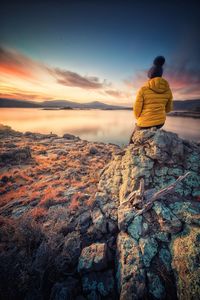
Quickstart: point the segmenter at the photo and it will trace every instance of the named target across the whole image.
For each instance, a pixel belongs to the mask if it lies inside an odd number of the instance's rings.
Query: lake
[[[71,133],[89,141],[98,141],[108,143],[113,143],[121,145],[127,144],[130,136],[134,128],[135,121],[132,110],[53,110],[44,110],[36,108],[0,108],[0,123],[11,126],[15,130],[23,132],[29,131],[43,133],[55,133],[61,136],[65,133]],[[163,128],[164,130],[175,132],[181,137],[196,141],[200,139],[200,119],[173,117],[168,116],[165,124]]]

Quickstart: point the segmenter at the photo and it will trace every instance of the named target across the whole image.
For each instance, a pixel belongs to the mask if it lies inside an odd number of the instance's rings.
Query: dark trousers
[[[135,123],[135,127],[132,134],[131,135],[130,139],[129,144],[132,144],[133,143],[132,138],[134,134],[137,130],[140,130],[149,129],[153,127],[157,129],[161,129],[159,128],[163,127],[164,123],[163,124],[151,126],[149,127],[141,127],[136,124]]]

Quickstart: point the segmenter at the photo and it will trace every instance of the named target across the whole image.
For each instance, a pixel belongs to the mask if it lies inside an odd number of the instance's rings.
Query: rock
[[[107,266],[107,245],[104,243],[95,243],[87,247],[83,248],[81,254],[79,258],[78,269],[78,271],[83,273],[93,271],[99,271],[105,269]]]
[[[147,276],[149,284],[149,290],[150,294],[152,294],[155,298],[156,299],[164,299],[165,297],[165,289],[163,283],[161,281],[160,277],[152,272],[147,272]]]
[[[159,252],[159,257],[162,262],[165,266],[168,271],[172,270],[171,269],[171,254],[169,250],[165,248],[161,248]]]
[[[156,254],[157,254],[158,246],[157,242],[156,241],[153,237],[150,237],[146,238],[141,238],[139,242],[139,245],[143,256],[143,260],[145,267],[150,267],[150,265],[151,261]]]
[[[85,232],[90,225],[91,223],[91,215],[89,211],[85,211],[87,212],[83,212],[78,218],[78,229],[79,229],[81,233]]]
[[[50,300],[64,300],[68,299],[70,300],[74,300],[76,295],[79,293],[80,288],[78,284],[78,280],[75,279],[71,277],[68,277],[66,281],[62,282],[58,282],[54,284],[51,291]]]
[[[21,164],[26,163],[32,158],[31,153],[30,147],[26,146],[28,147],[25,147],[13,150],[10,150],[6,152],[1,153],[0,156],[0,164],[9,164],[7,163],[16,164]]]
[[[88,293],[95,292],[98,296],[98,293],[101,297],[110,295],[115,294],[114,289],[114,278],[112,270],[108,270],[100,273],[93,273],[85,274],[82,278],[82,283],[83,291],[88,294]]]
[[[171,243],[172,261],[172,267],[175,273],[178,299],[200,299],[200,265],[199,261],[200,249],[199,245],[200,241],[200,227],[186,227],[185,231],[180,234],[174,236]]]
[[[71,140],[75,141],[76,139],[76,141],[80,140],[80,138],[71,134],[66,133],[66,134],[63,135],[63,138],[69,140]]]
[[[143,217],[141,216],[137,216],[137,218],[136,216],[128,227],[128,232],[134,239],[138,240],[140,237],[142,233],[142,221]]]
[[[24,133],[24,136],[29,138],[33,140],[37,140],[48,139],[55,138],[58,136],[55,134],[51,134],[53,133],[47,134],[35,133],[27,131],[27,132]]]
[[[156,201],[153,205],[153,209],[156,213],[158,217],[158,221],[160,225],[161,230],[166,232],[175,233],[179,232],[182,228],[182,224],[180,220],[174,215],[170,209],[160,202]]]
[[[19,137],[23,136],[23,133],[13,130],[11,127],[6,125],[0,124],[0,136],[1,138],[10,137]]]
[[[97,208],[93,210],[91,215],[93,223],[96,229],[97,230],[103,233],[106,233],[107,231],[107,221],[105,217],[102,213],[100,209]]]
[[[200,203],[198,202],[192,202],[186,201],[188,202],[181,201],[183,202],[175,202],[170,204],[169,206],[173,213],[177,216],[182,220],[188,224],[195,224],[200,225]]]
[[[80,236],[77,232],[73,231],[75,232],[70,233],[65,237],[62,254],[63,254],[68,264],[71,265],[75,266],[78,262],[78,259],[80,255],[81,251],[81,241]]]
[[[90,299],[119,299],[123,300],[140,299],[199,299],[200,275],[199,271],[200,211],[200,178],[200,149],[197,144],[181,139],[175,134],[161,130],[143,130],[135,132],[133,143],[120,150],[118,147],[84,141],[75,136],[67,134],[62,138],[51,135],[43,135],[35,133],[26,133],[22,140],[19,135],[8,128],[1,134],[0,126],[0,136],[5,138],[2,142],[2,153],[11,154],[9,163],[15,164],[16,159],[15,154],[21,149],[21,145],[30,145],[32,154],[36,161],[36,168],[32,165],[12,167],[1,176],[0,184],[2,200],[0,210],[1,253],[0,258],[1,266],[0,278],[4,291],[3,298],[12,298],[16,291],[16,298],[37,299],[73,299],[77,300]],[[173,191],[159,198],[142,213],[141,210],[155,193],[175,182],[178,177],[189,171],[190,175],[178,184]],[[27,230],[27,222],[22,230],[18,230],[21,218],[26,220],[26,214],[30,217],[31,230]],[[36,192],[32,201],[28,197],[33,185]],[[46,208],[40,205],[41,198],[47,202]],[[8,282],[12,289],[6,287],[7,277],[12,279]],[[18,159],[20,163],[27,160],[23,156]],[[98,184],[92,179],[100,177]],[[41,214],[42,218],[35,221],[36,217]],[[76,209],[71,209],[74,200]],[[46,154],[47,150],[47,157],[36,156]],[[100,170],[95,170],[100,167],[107,162]],[[94,155],[99,157],[98,163]],[[142,183],[144,179],[144,192]]]
[[[98,153],[98,149],[95,147],[90,147],[89,152],[89,154],[94,155]]]
[[[13,209],[12,212],[12,217],[14,218],[18,218],[20,217],[26,212],[30,209],[30,206],[28,205],[24,205],[26,206],[21,206]]]
[[[118,236],[117,241],[118,256],[117,254],[117,272],[116,276],[121,300],[126,299],[145,299],[146,291],[145,276],[145,272],[143,264],[142,255],[138,243],[131,237],[126,233],[119,232]]]

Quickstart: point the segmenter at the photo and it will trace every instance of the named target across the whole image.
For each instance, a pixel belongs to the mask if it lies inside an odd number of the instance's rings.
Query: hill
[[[10,99],[0,98],[0,107],[25,107],[29,108],[33,107],[44,108],[58,108],[69,107],[77,109],[106,109],[110,110],[125,109],[132,109],[132,107],[119,106],[106,104],[99,101],[95,101],[86,103],[80,103],[67,100],[52,100],[40,102],[39,103],[35,101],[21,100]],[[182,101],[178,100],[174,100],[174,110],[177,111],[191,111],[198,110],[200,106],[200,102],[199,98],[194,100],[184,100]]]
[[[69,107],[79,109],[114,109],[112,110],[119,109],[129,109],[126,107],[117,106],[113,105],[109,105],[98,101],[96,101],[85,103],[81,103],[65,100],[54,100],[39,102],[30,101],[26,100],[22,100],[8,99],[0,98],[0,107],[17,107],[32,108],[36,107],[41,108],[60,108]]]

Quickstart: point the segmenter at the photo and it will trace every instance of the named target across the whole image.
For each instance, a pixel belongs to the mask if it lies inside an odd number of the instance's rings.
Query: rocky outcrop
[[[200,150],[198,145],[181,139],[175,134],[161,130],[143,130],[135,133],[133,137],[133,144],[127,147],[121,155],[117,155],[102,173],[99,184],[100,191],[105,193],[99,206],[104,213],[101,219],[106,218],[106,222],[117,214],[118,228],[116,254],[116,276],[119,298],[124,299],[194,299],[200,298],[199,285],[199,264],[198,260],[200,248],[198,241],[200,234],[200,204],[199,200],[200,192]],[[155,193],[175,182],[178,177],[187,173],[191,172],[182,181],[177,184],[171,192],[157,199],[148,210],[138,215],[141,209]],[[140,199],[140,180],[144,179],[144,198]],[[112,213],[108,208],[112,202],[113,208]]]
[[[89,143],[67,134],[62,138],[53,135],[47,136],[38,135],[33,137],[34,142],[33,157],[38,165],[36,151],[40,158],[50,153],[51,162],[56,171],[51,174],[51,169],[45,159],[44,171],[47,175],[41,185],[52,185],[54,191],[64,183],[65,190],[58,190],[58,194],[52,194],[47,198],[47,189],[42,199],[38,196],[24,203],[23,199],[12,199],[3,205],[0,211],[6,219],[0,219],[0,233],[2,254],[0,254],[0,278],[2,282],[1,292],[5,289],[9,270],[15,270],[9,275],[11,287],[2,295],[8,295],[12,299],[13,291],[21,299],[105,299],[173,299],[200,299],[200,268],[199,263],[200,245],[200,149],[198,144],[181,139],[174,133],[152,129],[135,132],[132,144],[123,149],[99,143]],[[45,217],[25,219],[33,208],[41,210],[45,208]],[[2,187],[10,188],[15,177],[13,172],[12,176],[8,174],[2,178],[0,183]],[[97,174],[92,172],[101,159],[103,168],[99,167],[99,178],[95,181]],[[22,136],[32,143],[31,134],[27,133]],[[29,179],[25,177],[19,181],[22,186]],[[92,200],[87,197],[93,192]],[[71,161],[65,160],[68,155]],[[64,160],[66,167],[61,166]],[[62,173],[62,180],[58,181]],[[84,184],[80,181],[84,179]]]
[[[10,150],[5,152],[0,153],[0,165],[2,166],[10,164],[23,164],[28,162],[32,159],[30,147],[22,147],[14,150]]]

